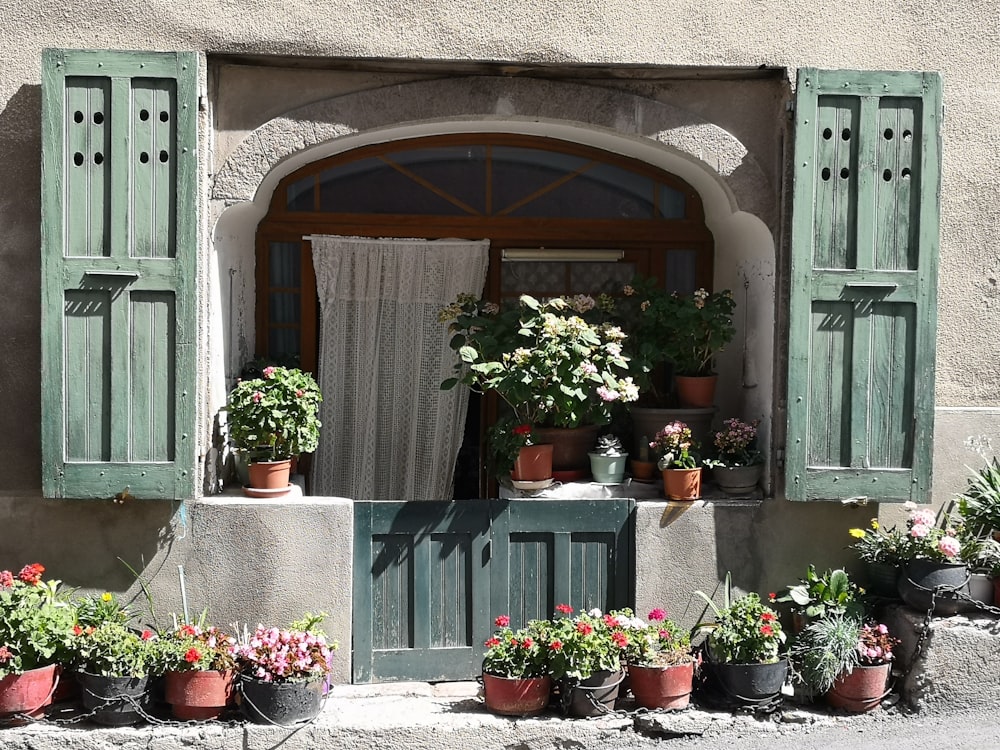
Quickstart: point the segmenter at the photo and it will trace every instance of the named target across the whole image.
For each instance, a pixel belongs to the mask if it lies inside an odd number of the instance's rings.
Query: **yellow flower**
[[[853,537],[861,539],[865,537],[866,533],[863,529],[857,528],[853,528],[848,531]]]
[[[879,524],[877,519],[872,517],[871,521],[871,525],[872,529],[877,531],[879,528]]]
[[[104,592],[101,597],[102,601],[107,602],[113,601],[112,600],[112,594],[108,592]]]

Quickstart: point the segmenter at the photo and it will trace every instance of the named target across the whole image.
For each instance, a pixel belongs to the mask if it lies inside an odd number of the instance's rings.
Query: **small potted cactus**
[[[625,471],[628,454],[623,448],[620,439],[611,433],[599,437],[594,451],[589,453],[592,474],[595,482],[603,484],[616,484],[621,483]]]

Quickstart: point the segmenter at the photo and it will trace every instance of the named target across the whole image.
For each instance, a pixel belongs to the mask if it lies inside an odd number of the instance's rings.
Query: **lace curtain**
[[[488,265],[488,241],[367,239],[324,235],[311,237],[321,315],[319,377],[322,392],[320,445],[312,469],[312,494],[367,500],[439,500],[452,498],[454,468],[463,433],[468,400],[467,388],[440,391],[440,382],[453,374],[455,355],[448,345],[451,336],[438,318],[439,309],[463,292],[481,295]]]

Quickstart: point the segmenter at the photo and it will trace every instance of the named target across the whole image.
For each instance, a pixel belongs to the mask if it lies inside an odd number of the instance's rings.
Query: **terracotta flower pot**
[[[15,674],[0,679],[0,717],[12,714],[23,714],[35,717],[39,716],[43,708],[51,703],[53,694],[58,684],[61,670],[58,665],[51,665]]]
[[[490,712],[502,715],[521,716],[531,716],[541,714],[548,706],[551,690],[551,679],[547,676],[532,678],[524,678],[504,677],[483,673],[483,680],[485,704]]]
[[[561,428],[539,427],[534,429],[534,434],[540,440],[553,446],[552,467],[554,477],[562,481],[570,481],[588,478],[590,470],[589,452],[595,443],[600,427],[596,425],[587,425],[576,428]]]
[[[631,471],[634,478],[642,480],[652,480],[655,476],[657,470],[655,462],[632,459],[630,462]]]
[[[874,666],[857,666],[849,673],[843,673],[837,677],[831,689],[826,693],[826,700],[832,706],[854,712],[867,712],[879,706],[886,692],[891,665],[888,663]]]
[[[511,478],[516,481],[539,481],[548,479],[552,477],[552,466],[553,446],[549,444],[538,444],[520,448],[511,473]]]
[[[634,665],[628,667],[631,690],[638,705],[650,709],[682,709],[688,706],[692,687],[694,662],[663,667]]]
[[[206,670],[193,670],[189,671],[170,671],[165,674],[165,701],[171,704],[172,715],[179,720],[194,720],[203,721],[217,718],[229,703],[232,697],[234,677],[234,671]]]
[[[248,465],[249,485],[252,489],[262,490],[271,494],[281,494],[281,490],[287,491],[289,487],[291,460],[287,459],[280,461],[254,462]]]
[[[670,469],[662,470],[662,474],[664,486],[664,493],[667,498],[675,500],[695,500],[701,496],[701,480],[702,468],[692,469]]]
[[[699,376],[689,376],[675,375],[675,383],[678,399],[682,407],[691,408],[707,408],[713,405],[717,381],[717,375]]]

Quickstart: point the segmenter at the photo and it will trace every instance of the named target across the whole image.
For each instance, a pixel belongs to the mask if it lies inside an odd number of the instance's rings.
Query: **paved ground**
[[[821,706],[795,707],[787,703],[781,713],[759,719],[748,715],[690,709],[682,712],[621,715],[589,720],[570,720],[553,713],[534,719],[510,719],[487,714],[472,682],[432,686],[420,682],[379,686],[336,686],[316,722],[293,730],[252,725],[213,723],[195,726],[166,725],[111,729],[88,726],[60,726],[44,723],[0,730],[0,748],[7,750],[183,750],[191,747],[219,750],[292,750],[377,748],[381,750],[580,750],[595,749],[626,750],[653,748],[664,750],[780,750],[787,748],[822,750],[881,748],[924,750],[936,746],[954,750],[1000,748],[1000,722],[989,712],[943,715],[907,715],[893,706],[862,716],[833,713]]]

